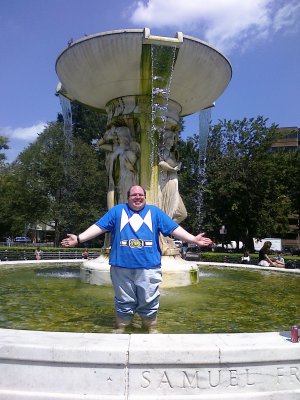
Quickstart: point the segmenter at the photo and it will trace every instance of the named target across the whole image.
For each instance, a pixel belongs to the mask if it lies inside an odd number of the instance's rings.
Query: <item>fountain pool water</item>
[[[214,267],[201,267],[199,282],[190,286],[161,289],[161,306],[159,315],[160,329],[161,333],[201,333],[277,331],[288,330],[290,326],[300,322],[299,314],[300,302],[299,294],[300,276],[280,274],[270,271],[260,271],[218,268]],[[113,292],[111,286],[98,286],[85,284],[80,281],[79,264],[70,266],[48,265],[23,268],[19,267],[0,271],[0,293],[2,308],[0,323],[0,328],[74,332],[96,332],[105,333],[113,331],[114,323]],[[139,333],[143,332],[140,328],[134,327],[127,333]]]
[[[1,263],[0,280],[1,314],[0,312],[0,400],[67,400],[82,399],[89,400],[144,399],[155,398],[159,400],[191,397],[195,400],[247,400],[254,398],[258,400],[295,400],[300,398],[300,343],[291,343],[289,330],[290,325],[299,322],[299,274],[272,270],[239,270],[227,268],[201,267],[199,283],[189,286],[162,289],[161,306],[159,318],[161,334],[155,335],[144,334],[137,326],[129,332],[134,334],[111,335],[114,319],[112,288],[85,284],[79,280],[79,264],[74,264],[72,268],[38,262],[34,267],[25,261],[15,269]]]

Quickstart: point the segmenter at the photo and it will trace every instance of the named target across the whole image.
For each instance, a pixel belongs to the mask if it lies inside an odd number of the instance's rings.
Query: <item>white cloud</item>
[[[13,162],[17,157],[30,143],[34,142],[40,132],[41,133],[46,128],[47,124],[43,122],[40,122],[30,127],[20,128],[4,127],[0,128],[0,136],[3,136],[9,139],[8,145],[9,149],[5,151],[6,158],[9,163]]]
[[[296,26],[299,18],[300,10],[300,4],[298,4],[288,3],[277,11],[275,14],[274,19],[274,28],[275,32],[279,31],[280,30],[289,28],[289,27],[293,29],[294,26]]]
[[[46,124],[42,122],[40,122],[36,124],[29,127],[21,128],[22,127],[17,128],[7,127],[0,128],[0,136],[3,136],[8,138],[9,139],[16,139],[23,140],[27,142],[31,140],[35,140],[38,134],[42,132],[45,128]]]
[[[281,0],[212,0],[208,1],[194,0],[172,0],[171,3],[165,0],[149,0],[146,2],[142,1],[138,1],[131,17],[132,22],[153,28],[174,28],[190,35],[197,34],[197,36],[215,46],[221,50],[228,51],[237,47],[242,48],[246,46],[254,40],[266,38],[289,25],[294,26],[298,23],[299,11],[299,5],[297,0],[288,0],[284,2]]]

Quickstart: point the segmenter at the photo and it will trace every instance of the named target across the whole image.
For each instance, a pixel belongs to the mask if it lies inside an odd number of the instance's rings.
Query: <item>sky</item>
[[[8,162],[12,162],[23,149],[35,140],[38,134],[42,132],[46,123],[56,120],[58,114],[61,110],[59,99],[54,95],[59,80],[55,71],[55,62],[61,51],[66,48],[70,39],[77,40],[87,35],[119,29],[140,28],[149,27],[152,35],[173,37],[178,32],[200,39],[215,47],[227,57],[232,65],[233,75],[231,81],[225,91],[216,101],[212,114],[212,124],[216,123],[220,120],[232,120],[262,116],[268,119],[268,125],[275,123],[282,127],[300,127],[300,0],[150,0],[146,1],[124,0],[0,0],[0,86],[2,94],[0,101],[0,136],[8,137],[10,149],[5,152]],[[191,136],[198,132],[199,117],[196,113],[185,118],[184,137]]]

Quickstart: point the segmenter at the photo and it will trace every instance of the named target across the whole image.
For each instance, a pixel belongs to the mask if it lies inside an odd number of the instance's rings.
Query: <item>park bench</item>
[[[78,249],[80,250],[70,251],[43,251],[42,254],[42,259],[70,259],[83,259],[82,255],[83,249]],[[101,253],[99,252],[91,251],[90,250],[88,259],[93,259],[99,257]]]
[[[0,260],[3,261],[13,261],[30,260],[34,260],[35,258],[34,252],[32,251],[23,251],[5,250],[0,250]]]
[[[34,250],[25,250],[19,251],[11,250],[5,249],[7,250],[0,250],[0,261],[11,261],[32,260],[36,260]],[[55,259],[59,260],[63,259],[67,260],[74,259],[83,259],[82,255],[83,249],[78,249],[73,251],[42,251],[42,259],[47,260],[55,260]],[[101,253],[100,251],[90,251],[88,259],[93,259],[99,257]]]

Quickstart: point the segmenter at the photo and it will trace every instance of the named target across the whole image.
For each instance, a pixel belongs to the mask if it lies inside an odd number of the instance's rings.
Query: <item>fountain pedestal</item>
[[[162,288],[166,288],[183,286],[187,286],[197,282],[198,276],[198,267],[196,262],[191,262],[183,260],[178,253],[174,255],[162,256],[162,264],[163,280],[160,286]],[[96,259],[85,261],[82,264],[80,268],[80,278],[82,282],[97,285],[111,285],[110,272],[110,266],[108,262],[108,256],[102,255]]]

